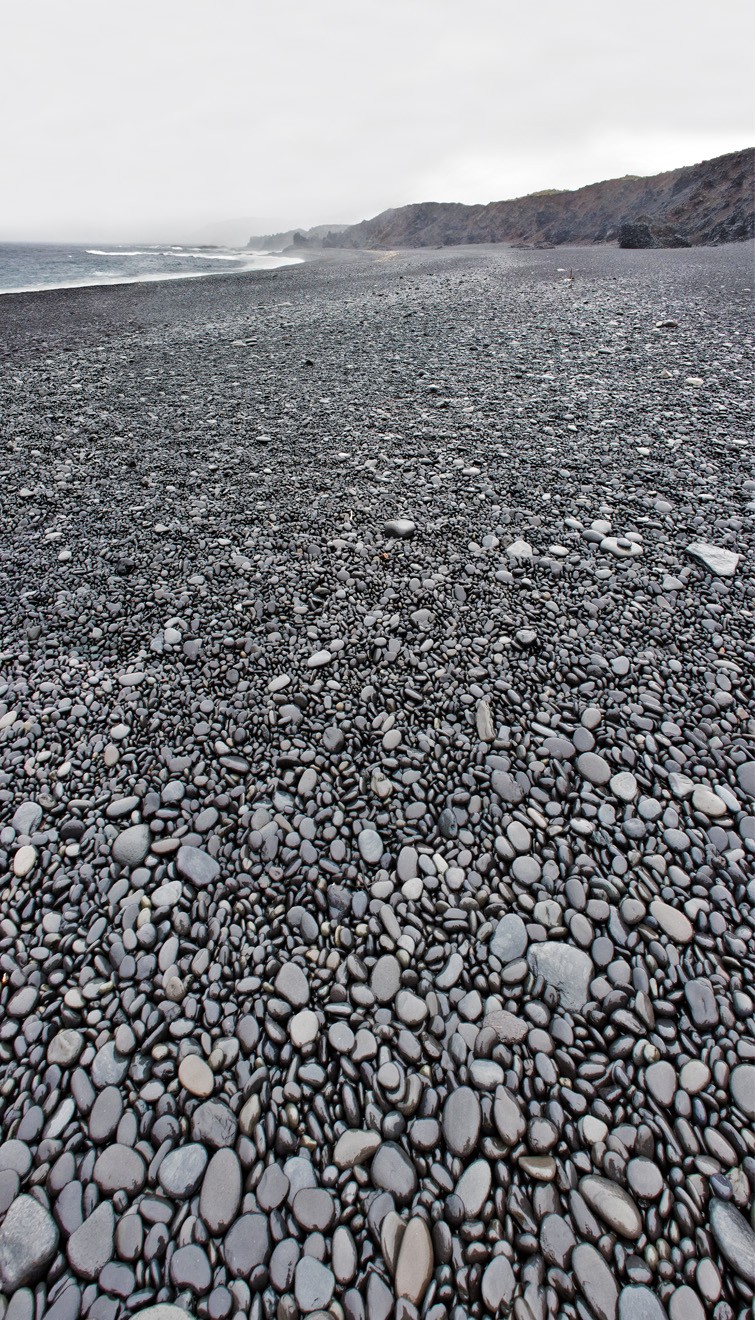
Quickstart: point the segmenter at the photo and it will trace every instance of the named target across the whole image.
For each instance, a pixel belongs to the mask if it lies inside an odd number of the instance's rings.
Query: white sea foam
[[[80,288],[107,287],[117,285],[148,282],[173,281],[192,279],[203,279],[217,276],[219,272],[190,271],[169,273],[158,271],[150,273],[140,273],[132,275],[117,273],[107,274],[103,272],[98,278],[85,277],[77,280],[65,280],[58,282],[39,283],[0,289],[0,296]],[[228,275],[241,274],[268,268],[273,268],[300,263],[305,259],[298,257],[281,257],[276,254],[254,254],[250,253],[246,264],[235,271],[228,271]]]

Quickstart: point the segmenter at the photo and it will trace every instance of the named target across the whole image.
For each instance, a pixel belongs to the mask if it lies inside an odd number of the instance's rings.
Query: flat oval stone
[[[481,1111],[480,1102],[476,1092],[469,1087],[462,1086],[451,1092],[444,1104],[442,1120],[442,1130],[444,1139],[449,1149],[453,1154],[465,1159],[475,1150],[479,1139],[481,1124]]]
[[[114,860],[124,867],[133,868],[140,866],[149,852],[151,837],[149,827],[142,823],[129,827],[120,833],[114,840],[112,846],[112,855]]]
[[[660,1196],[664,1186],[664,1180],[661,1171],[655,1163],[647,1158],[638,1157],[629,1161],[627,1168],[627,1178],[630,1190],[642,1200],[653,1200]]]
[[[107,1263],[112,1259],[114,1252],[114,1233],[115,1223],[112,1203],[104,1200],[94,1210],[72,1234],[68,1240],[66,1252],[70,1266],[78,1276],[93,1282]]]
[[[397,518],[386,521],[383,526],[383,531],[386,536],[390,536],[395,538],[406,539],[413,537],[416,530],[416,524],[412,520],[404,518]]]
[[[411,1159],[397,1143],[391,1141],[382,1143],[375,1155],[370,1168],[371,1179],[375,1186],[391,1193],[399,1204],[406,1204],[412,1199],[417,1187],[417,1174]]]
[[[201,1098],[207,1098],[212,1094],[214,1087],[214,1076],[208,1065],[200,1056],[192,1054],[184,1057],[179,1066],[178,1073],[178,1078],[182,1086],[191,1094]]]
[[[220,867],[218,862],[203,850],[191,845],[182,845],[176,855],[176,868],[181,875],[196,887],[202,888],[214,883],[220,874]]]
[[[213,1155],[205,1173],[200,1194],[199,1211],[210,1233],[215,1236],[225,1232],[237,1215],[242,1196],[242,1176],[239,1161],[234,1151],[228,1148],[222,1148]]]
[[[158,1180],[166,1194],[180,1200],[193,1195],[202,1180],[208,1161],[207,1153],[203,1146],[196,1142],[177,1148],[167,1154],[159,1165]]]
[[[694,933],[694,928],[686,914],[659,899],[654,899],[650,905],[650,912],[664,932],[676,942],[686,944],[692,940]]]
[[[528,944],[528,938],[525,923],[517,913],[507,913],[498,923],[490,942],[490,952],[498,958],[503,963],[511,962],[523,956]]]
[[[115,1143],[102,1151],[94,1164],[93,1179],[104,1195],[108,1196],[118,1191],[124,1191],[131,1196],[142,1190],[146,1180],[146,1168],[144,1160],[139,1153],[126,1145]]]
[[[641,1285],[631,1285],[623,1288],[619,1297],[618,1314],[619,1320],[668,1320],[667,1312],[658,1298],[648,1287]]]
[[[481,1288],[482,1296],[486,1306],[492,1315],[499,1315],[501,1307],[509,1307],[517,1284],[512,1266],[507,1257],[500,1255],[494,1257],[485,1268],[481,1282]]]
[[[635,1240],[642,1235],[643,1227],[642,1218],[635,1203],[625,1190],[608,1179],[597,1175],[589,1175],[580,1179],[579,1188],[580,1194],[594,1212],[616,1232],[630,1240]]]
[[[709,1219],[714,1238],[724,1258],[740,1277],[752,1286],[755,1286],[755,1231],[736,1207],[732,1203],[713,1197],[709,1206]]]
[[[381,860],[384,849],[381,837],[374,829],[365,828],[360,831],[358,838],[358,848],[363,861],[370,865],[377,865]]]
[[[434,1254],[431,1236],[426,1221],[416,1215],[407,1225],[401,1241],[395,1273],[395,1292],[397,1297],[408,1299],[416,1308],[420,1306],[433,1274],[434,1264]]]
[[[381,1138],[379,1133],[369,1130],[352,1129],[342,1133],[337,1142],[333,1154],[333,1161],[337,1168],[344,1169],[361,1165],[371,1160],[381,1143]]]
[[[492,1179],[490,1164],[484,1159],[478,1159],[467,1167],[456,1184],[455,1193],[461,1200],[464,1206],[467,1217],[474,1218],[479,1215],[490,1194]]]
[[[602,1256],[595,1247],[587,1243],[580,1243],[572,1252],[572,1271],[590,1311],[596,1316],[596,1320],[616,1320],[618,1301],[618,1287],[613,1274]]]
[[[749,1120],[755,1120],[755,1065],[749,1064],[739,1064],[732,1070],[730,1078],[730,1089],[732,1099],[736,1105]]]
[[[580,754],[577,759],[576,764],[580,774],[595,786],[603,786],[609,783],[611,776],[611,771],[608,762],[600,755],[591,751],[587,751]]]
[[[268,1216],[261,1214],[244,1214],[237,1219],[226,1234],[222,1247],[223,1258],[232,1277],[248,1278],[256,1268],[265,1264],[269,1260],[271,1243]]]

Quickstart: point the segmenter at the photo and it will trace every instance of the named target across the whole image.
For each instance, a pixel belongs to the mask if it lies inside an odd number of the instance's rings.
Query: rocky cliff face
[[[485,205],[470,206],[454,203],[421,203],[386,211],[373,218],[324,237],[324,247],[388,248],[456,245],[471,243],[500,242],[539,247],[566,244],[598,244],[619,242],[625,225],[626,246],[668,246],[668,235],[674,236],[673,245],[712,244],[748,239],[755,234],[755,149],[747,149],[692,166],[645,178],[629,176],[590,185],[575,191],[553,191]],[[636,244],[632,240],[632,227],[649,240]]]

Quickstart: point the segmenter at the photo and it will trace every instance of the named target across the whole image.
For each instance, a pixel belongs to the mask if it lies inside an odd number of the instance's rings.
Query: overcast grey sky
[[[572,187],[626,173],[653,173],[750,145],[754,139],[752,95],[755,7],[747,0],[568,0],[219,0],[3,0],[0,57],[0,239],[158,239],[194,235],[205,223],[250,215],[273,225],[356,221],[391,206],[422,200],[490,201],[548,187]]]

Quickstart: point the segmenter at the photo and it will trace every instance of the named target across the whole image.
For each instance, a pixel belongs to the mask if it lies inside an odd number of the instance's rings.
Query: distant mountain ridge
[[[630,247],[705,245],[744,240],[755,236],[755,148],[748,148],[690,166],[647,177],[628,176],[594,184],[572,191],[548,190],[520,198],[481,205],[454,203],[421,203],[388,210],[368,220],[317,236],[312,230],[306,236],[328,248],[360,248],[379,249],[503,242],[526,247],[617,243]]]

